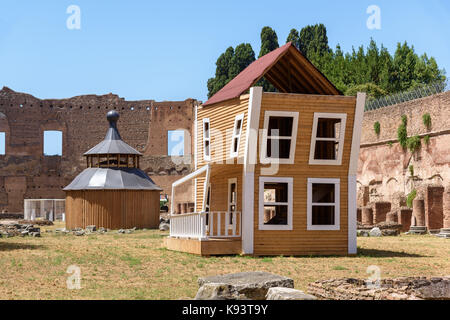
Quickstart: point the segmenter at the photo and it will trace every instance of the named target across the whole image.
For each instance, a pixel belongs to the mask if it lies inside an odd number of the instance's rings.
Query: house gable
[[[263,77],[273,84],[280,93],[291,93],[329,95],[343,95],[309,60],[305,58],[297,48],[290,42],[285,45],[267,54],[255,61],[251,64],[202,105],[206,106],[215,104],[237,97],[246,92],[253,86]]]

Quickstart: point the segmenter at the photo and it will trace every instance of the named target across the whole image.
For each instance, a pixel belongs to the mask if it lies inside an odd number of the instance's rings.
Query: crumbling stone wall
[[[434,229],[440,225],[444,213],[438,211],[443,211],[443,205],[434,200],[442,196],[426,195],[428,185],[442,186],[446,185],[450,179],[450,91],[364,113],[358,169],[358,207],[363,207],[379,201],[391,202],[393,209],[397,211],[406,204],[400,202],[414,189],[425,198],[425,208],[434,208],[427,211],[431,213],[431,220],[427,217],[427,223]],[[422,138],[422,147],[412,155],[410,151],[404,151],[397,141],[397,130],[401,122],[402,115],[406,115],[408,120],[407,126],[408,136],[418,135],[422,137],[428,135],[430,138],[427,146]],[[429,113],[431,117],[431,127],[427,128],[423,123],[422,117],[424,113]],[[379,136],[374,131],[373,126],[376,121],[380,123],[381,128]],[[414,177],[410,174],[409,165],[414,167]],[[428,199],[433,200],[433,204],[428,204]]]
[[[84,153],[103,139],[108,126],[105,116],[108,110],[114,109],[118,111],[121,117],[118,126],[123,139],[143,154],[141,169],[148,173],[163,189],[163,193],[170,194],[171,183],[190,172],[193,167],[192,162],[193,141],[190,136],[193,126],[194,106],[199,103],[195,100],[157,102],[153,100],[127,101],[114,94],[100,95],[86,95],[65,99],[48,99],[42,100],[28,94],[16,92],[5,87],[0,92],[0,132],[6,132],[6,155],[0,155],[0,212],[22,212],[24,198],[62,198],[66,195],[62,190],[74,177],[86,167]],[[167,154],[167,130],[185,129],[185,160],[175,164]],[[43,133],[46,129],[62,131],[63,137],[62,156],[43,156]],[[183,190],[177,192],[188,200],[192,198],[192,186],[188,184]]]

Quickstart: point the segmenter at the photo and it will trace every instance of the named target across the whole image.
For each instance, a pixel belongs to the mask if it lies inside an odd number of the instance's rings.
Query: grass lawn
[[[319,279],[340,278],[345,277],[368,278],[366,271],[368,266],[375,265],[381,269],[381,277],[386,278],[406,276],[439,276],[450,275],[450,240],[429,236],[409,236],[374,238],[358,238],[358,257],[261,257],[257,258],[236,256],[206,258],[178,252],[169,251],[162,247],[163,237],[168,234],[155,230],[137,231],[132,234],[119,234],[113,231],[103,235],[92,235],[79,237],[45,232],[46,229],[55,229],[61,225],[42,228],[42,238],[0,238],[0,299],[189,299],[194,297],[198,288],[196,279],[202,276],[247,271],[267,271],[294,278],[296,288],[306,290],[307,284]],[[66,281],[68,276],[67,269],[71,265],[76,265],[81,268],[81,290],[67,290]]]

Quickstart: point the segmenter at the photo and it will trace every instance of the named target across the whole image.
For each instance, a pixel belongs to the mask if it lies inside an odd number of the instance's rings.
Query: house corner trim
[[[244,254],[253,254],[254,248],[254,197],[255,180],[254,177],[255,166],[257,159],[257,143],[260,113],[262,97],[262,87],[252,87],[250,90],[250,94],[245,144],[244,164],[243,169],[243,184],[242,197],[243,201],[242,216],[242,250]]]
[[[358,92],[357,95],[353,130],[353,134],[349,167],[348,178],[348,254],[357,254],[357,224],[356,226],[357,214],[357,184],[356,180],[360,145],[362,126],[366,97],[366,93],[362,93]]]

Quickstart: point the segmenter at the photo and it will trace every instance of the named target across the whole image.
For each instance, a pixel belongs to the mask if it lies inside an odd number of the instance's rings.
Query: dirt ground
[[[119,234],[115,231],[85,236],[64,235],[53,232],[45,232],[63,226],[58,224],[50,227],[42,227],[42,238],[24,237],[0,238],[0,299],[190,299],[194,297],[198,288],[197,279],[202,276],[247,271],[266,271],[294,278],[296,288],[306,290],[308,283],[321,279],[352,277],[366,279],[371,275],[366,272],[368,267],[374,265],[380,268],[382,278],[409,276],[441,276],[450,275],[450,240],[429,236],[407,236],[375,238],[358,238],[358,255],[354,257],[257,257],[234,256],[206,258],[168,250],[163,247],[163,238],[168,234],[157,230],[137,231],[131,234]],[[67,283],[74,285],[69,270],[80,270],[80,289],[68,289]]]

